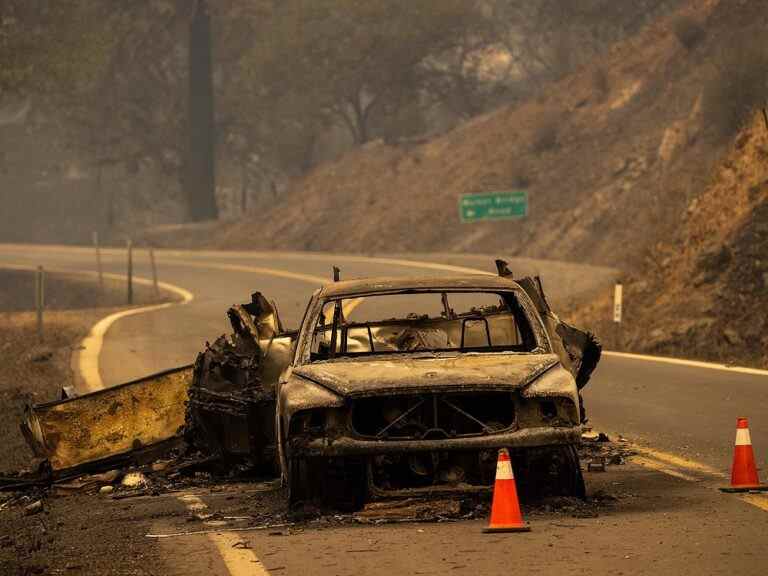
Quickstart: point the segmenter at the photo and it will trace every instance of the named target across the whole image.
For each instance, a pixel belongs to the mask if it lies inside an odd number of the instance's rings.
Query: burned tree
[[[218,213],[215,198],[215,160],[214,151],[215,139],[214,116],[214,101],[212,79],[210,12],[206,0],[199,0],[190,26],[189,47],[188,150],[187,149],[185,187],[188,193],[190,217],[193,221],[197,221],[216,218]]]

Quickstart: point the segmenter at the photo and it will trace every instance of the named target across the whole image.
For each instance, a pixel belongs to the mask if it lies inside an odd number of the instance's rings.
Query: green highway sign
[[[471,194],[461,195],[459,202],[459,213],[461,222],[468,223],[480,221],[516,219],[526,217],[528,212],[528,195],[526,190],[517,190],[513,191],[507,191]]]

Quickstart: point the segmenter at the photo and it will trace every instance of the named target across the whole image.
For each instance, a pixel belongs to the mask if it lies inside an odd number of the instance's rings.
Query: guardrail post
[[[133,284],[132,280],[133,274],[133,262],[132,253],[133,249],[132,240],[129,238],[127,241],[127,301],[128,305],[133,305]]]
[[[45,302],[45,278],[43,266],[38,266],[35,277],[35,301],[37,316],[37,331],[38,339],[42,342],[44,337],[43,326],[43,313]]]

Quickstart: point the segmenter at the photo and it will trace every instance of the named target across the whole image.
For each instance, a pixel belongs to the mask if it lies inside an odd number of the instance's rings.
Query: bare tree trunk
[[[248,161],[246,157],[241,160],[241,215],[245,215],[247,211],[248,205]]]
[[[115,222],[115,199],[114,182],[112,187],[111,185],[106,196],[106,228],[111,230]],[[103,183],[103,165],[100,163],[97,167],[96,178],[96,182],[97,198],[104,198]]]
[[[354,110],[357,136],[357,141],[358,145],[363,145],[369,141],[369,132],[368,128],[367,115],[360,104],[356,103]]]
[[[185,170],[185,185],[189,200],[190,219],[197,221],[217,218],[218,214],[215,198],[215,155],[214,101],[212,79],[210,14],[206,0],[198,0],[195,14],[190,27],[189,46],[189,80],[188,123],[189,139]]]

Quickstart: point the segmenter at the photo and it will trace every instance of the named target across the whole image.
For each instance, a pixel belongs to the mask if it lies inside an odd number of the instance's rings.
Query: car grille
[[[511,427],[515,420],[514,401],[510,392],[486,392],[482,393],[454,393],[380,396],[355,400],[352,406],[352,427],[357,435],[385,440],[421,440],[478,436],[499,432]]]

